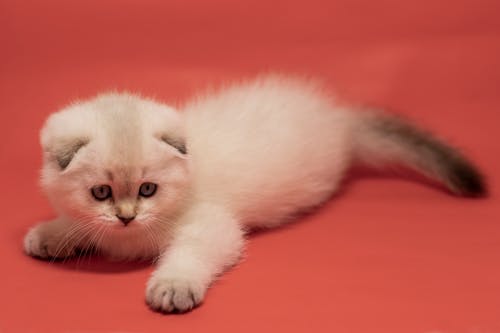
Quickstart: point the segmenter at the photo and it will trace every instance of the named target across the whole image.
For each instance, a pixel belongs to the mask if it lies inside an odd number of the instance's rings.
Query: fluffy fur
[[[127,94],[104,94],[88,101],[76,103],[49,117],[41,133],[44,158],[42,185],[58,214],[58,219],[36,225],[25,237],[25,249],[28,254],[43,258],[64,258],[92,248],[112,259],[159,258],[157,268],[146,286],[146,300],[151,308],[164,312],[187,311],[202,302],[205,292],[215,277],[239,259],[244,243],[243,238],[245,230],[258,227],[273,227],[287,221],[297,213],[319,205],[336,191],[348,167],[355,161],[378,167],[396,163],[412,168],[446,185],[454,193],[466,195],[482,195],[486,190],[478,170],[453,148],[407,122],[381,113],[357,112],[337,104],[332,96],[315,82],[271,75],[233,85],[214,93],[201,96],[184,106],[182,112],[150,100]],[[99,202],[91,195],[92,187],[109,184],[113,196]],[[157,184],[157,192],[148,198],[138,195],[140,186],[146,182]],[[124,214],[134,219],[129,223],[122,223],[118,217]]]

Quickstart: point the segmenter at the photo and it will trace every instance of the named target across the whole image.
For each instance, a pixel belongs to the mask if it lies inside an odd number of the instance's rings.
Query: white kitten
[[[44,258],[63,258],[93,248],[112,259],[136,259],[160,256],[158,266],[147,285],[146,301],[154,309],[166,312],[189,310],[201,302],[209,285],[226,267],[235,263],[242,252],[244,230],[259,227],[273,227],[288,220],[297,213],[321,204],[335,192],[347,168],[356,160],[376,167],[392,163],[403,164],[445,184],[455,193],[463,195],[482,195],[486,190],[479,172],[455,150],[421,130],[392,116],[367,112],[354,112],[337,104],[317,83],[270,75],[229,87],[216,93],[198,98],[187,105],[181,114],[168,106],[127,94],[106,94],[86,102],[76,103],[49,117],[40,135],[45,156],[42,174],[42,185],[59,215],[57,219],[41,224],[30,230],[25,239],[25,249],[28,254]]]

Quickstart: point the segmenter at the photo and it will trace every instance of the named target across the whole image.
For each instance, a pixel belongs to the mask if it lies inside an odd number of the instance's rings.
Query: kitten
[[[92,248],[112,259],[125,260],[159,257],[158,266],[147,284],[146,301],[151,308],[163,312],[184,312],[198,305],[212,281],[229,266],[237,262],[243,247],[245,229],[276,226],[289,220],[297,213],[320,205],[336,191],[349,165],[359,162],[378,167],[396,163],[406,166],[442,183],[458,195],[475,196],[484,195],[486,188],[478,170],[455,149],[405,121],[383,113],[359,112],[338,104],[320,85],[312,81],[270,75],[230,86],[212,94],[198,97],[183,107],[182,112],[150,100],[127,94],[104,94],[88,101],[76,103],[49,117],[40,135],[44,154],[41,184],[58,214],[57,219],[34,226],[25,237],[24,246],[27,254],[42,258],[65,258]]]

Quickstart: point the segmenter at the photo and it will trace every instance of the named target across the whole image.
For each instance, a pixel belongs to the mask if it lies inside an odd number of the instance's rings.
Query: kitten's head
[[[106,230],[110,233],[135,233],[137,237],[142,232],[167,228],[170,219],[182,205],[188,186],[188,161],[183,138],[181,115],[170,108],[152,101],[125,94],[107,94],[83,103],[76,103],[49,117],[40,135],[44,152],[44,166],[42,172],[42,185],[51,201],[60,214],[90,230]]]

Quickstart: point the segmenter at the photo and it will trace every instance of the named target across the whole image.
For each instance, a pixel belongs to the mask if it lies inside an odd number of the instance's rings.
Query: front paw
[[[24,249],[25,253],[31,256],[43,259],[62,259],[75,255],[75,248],[66,242],[58,237],[47,232],[45,224],[42,223],[29,230],[24,239]]]
[[[190,310],[197,306],[202,302],[206,288],[200,284],[190,280],[181,278],[163,278],[157,275],[152,277],[147,284],[146,293],[146,302],[150,308],[156,311],[167,313],[182,313]]]

